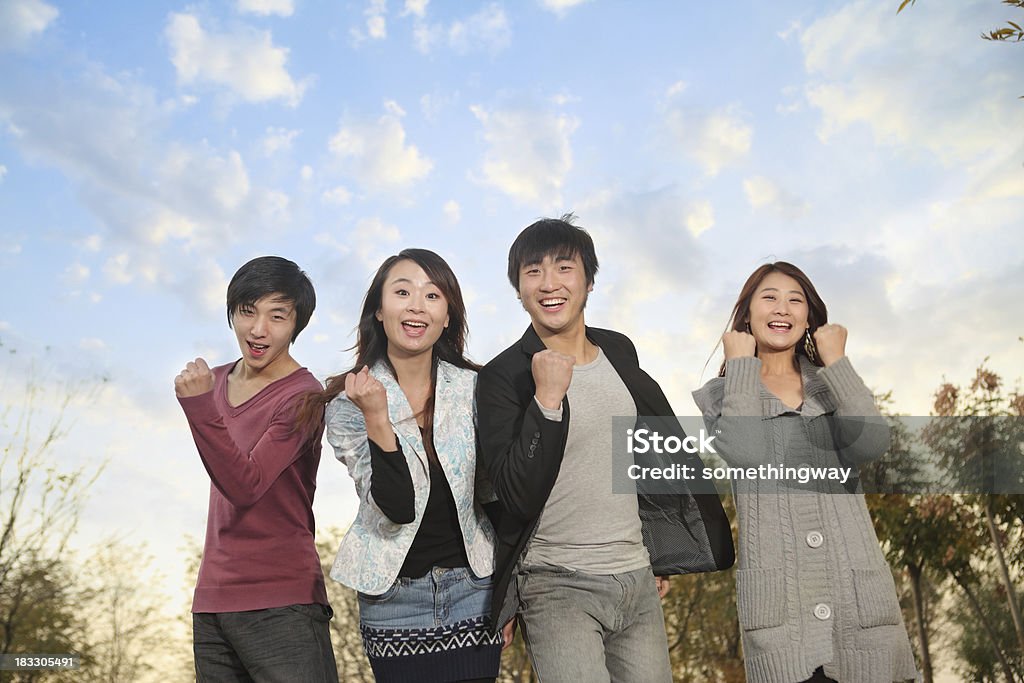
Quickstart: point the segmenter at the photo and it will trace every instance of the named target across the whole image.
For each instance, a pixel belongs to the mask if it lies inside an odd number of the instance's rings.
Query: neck
[[[260,382],[268,384],[288,375],[300,366],[291,356],[286,354],[277,359],[271,364],[261,369],[250,367],[244,360],[237,365],[233,374],[240,380],[244,382]]]
[[[762,366],[761,375],[785,375],[798,374],[799,372],[796,358],[795,349],[791,348],[783,351],[767,351],[758,349],[758,357],[761,361]]]
[[[584,318],[580,315],[577,322],[568,328],[555,332],[534,324],[533,328],[547,348],[574,357],[576,365],[582,365],[592,361],[597,357],[596,346],[587,339]]]
[[[395,370],[400,385],[410,385],[429,384],[431,372],[433,352],[421,353],[414,356],[404,356],[389,352],[388,357]]]

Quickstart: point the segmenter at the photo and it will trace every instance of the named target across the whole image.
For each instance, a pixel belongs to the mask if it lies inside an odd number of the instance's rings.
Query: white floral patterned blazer
[[[397,381],[383,361],[372,366],[370,374],[386,388],[390,421],[412,476],[415,500],[415,519],[409,524],[395,524],[378,507],[370,495],[371,472],[370,454],[364,415],[343,393],[329,403],[326,409],[326,437],[353,479],[360,502],[356,518],[344,538],[330,573],[332,578],[358,591],[372,595],[384,593],[395,581],[421,523],[430,488],[428,460],[412,409]],[[435,394],[434,421],[434,446],[454,497],[468,560],[473,573],[480,577],[492,575],[495,537],[493,529],[481,506],[496,499],[483,468],[477,469],[475,427],[475,395],[476,372],[439,361]]]

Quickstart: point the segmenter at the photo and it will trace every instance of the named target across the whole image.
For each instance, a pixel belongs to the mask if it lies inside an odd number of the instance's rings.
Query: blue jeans
[[[536,566],[522,569],[516,578],[520,601],[519,618],[528,652],[540,683],[626,683],[671,683],[672,679],[661,603],[650,568],[609,575],[595,575],[562,567]]]
[[[239,612],[207,613],[193,613],[193,642],[197,683],[245,682],[274,683],[338,683],[337,670],[329,632],[329,622],[334,613],[328,605],[306,604]]]

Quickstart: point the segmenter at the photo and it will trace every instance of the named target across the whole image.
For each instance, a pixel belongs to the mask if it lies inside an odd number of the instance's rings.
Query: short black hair
[[[508,258],[508,278],[514,289],[519,292],[519,273],[524,266],[543,261],[545,256],[570,259],[578,255],[582,263],[588,287],[593,284],[599,266],[592,238],[584,228],[574,225],[576,218],[573,213],[567,213],[558,218],[546,218],[536,221],[521,232],[510,247]]]
[[[226,298],[228,325],[232,328],[232,316],[241,307],[254,305],[259,299],[272,294],[279,294],[284,300],[293,304],[295,311],[295,326],[291,341],[295,341],[301,331],[306,327],[315,308],[316,300],[314,287],[308,276],[296,263],[278,256],[262,256],[251,260],[238,269],[228,285]]]

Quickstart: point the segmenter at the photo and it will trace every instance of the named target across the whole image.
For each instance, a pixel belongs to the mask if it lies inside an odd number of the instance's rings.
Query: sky
[[[196,355],[219,365],[239,356],[224,310],[224,288],[237,267],[256,255],[277,254],[298,262],[317,286],[318,308],[292,354],[321,379],[348,367],[360,301],[379,262],[407,246],[433,249],[450,263],[467,293],[471,357],[484,363],[519,337],[529,321],[505,278],[507,249],[517,233],[538,218],[573,211],[595,239],[601,267],[586,313],[588,323],[626,332],[680,414],[697,414],[689,393],[713,375],[722,355],[716,346],[743,280],[762,262],[790,260],[811,276],[834,321],[849,328],[848,355],[871,388],[892,391],[896,410],[925,416],[940,382],[967,383],[984,358],[1013,387],[1024,367],[1020,314],[1024,280],[1024,46],[986,42],[979,35],[1016,17],[997,0],[923,0],[897,15],[898,0],[735,2],[617,2],[610,0],[449,1],[403,0],[103,3],[0,0],[0,271],[8,288],[0,309],[3,405],[24,406],[24,384],[30,377],[51,393],[38,409],[45,415],[67,384],[83,389],[69,408],[70,430],[53,455],[59,466],[107,461],[83,515],[82,540],[108,535],[148,543],[176,591],[182,588],[184,536],[202,537],[209,483],[173,394],[173,376]],[[314,511],[321,526],[347,527],[357,505],[347,474],[326,449]]]

